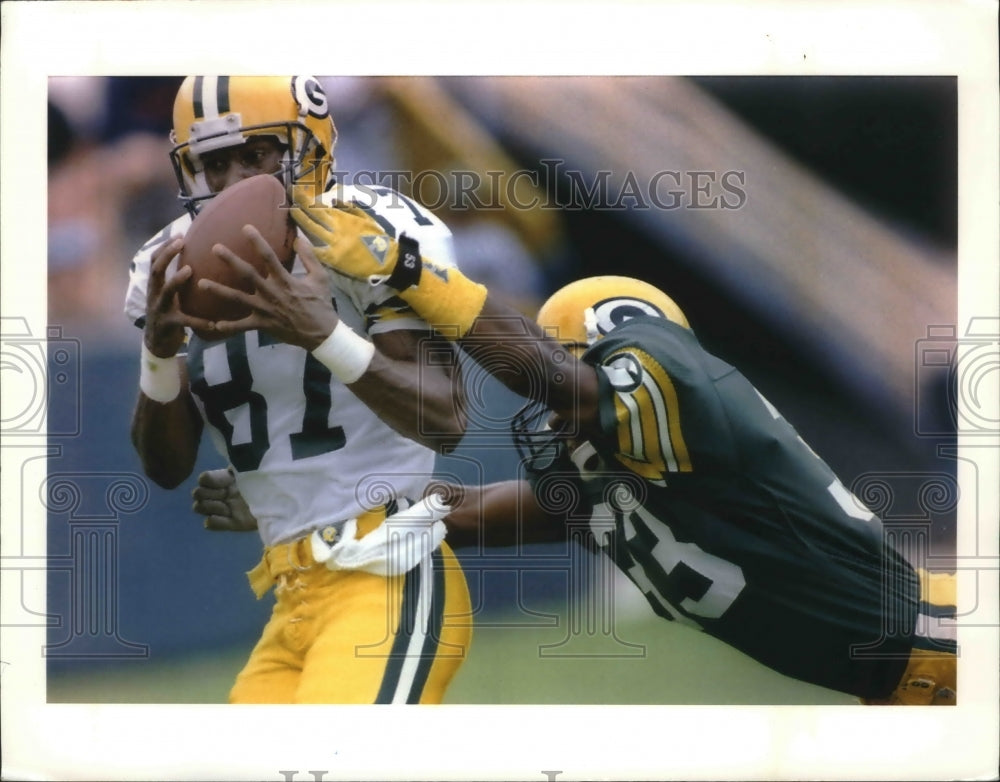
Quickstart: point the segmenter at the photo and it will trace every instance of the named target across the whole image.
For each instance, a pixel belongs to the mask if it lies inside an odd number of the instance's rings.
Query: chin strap
[[[588,307],[584,312],[584,323],[586,331],[587,345],[591,346],[596,342],[600,335],[596,313],[593,307]]]

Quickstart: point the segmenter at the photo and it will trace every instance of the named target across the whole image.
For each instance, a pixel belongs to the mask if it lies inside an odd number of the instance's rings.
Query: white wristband
[[[332,333],[316,348],[312,352],[313,356],[328,368],[339,381],[345,384],[350,384],[356,381],[367,371],[375,351],[374,345],[356,333],[342,321],[339,321]]]
[[[176,357],[164,358],[152,354],[143,341],[141,353],[140,388],[147,397],[159,403],[166,403],[176,399],[180,392],[181,382],[181,375],[179,365]]]

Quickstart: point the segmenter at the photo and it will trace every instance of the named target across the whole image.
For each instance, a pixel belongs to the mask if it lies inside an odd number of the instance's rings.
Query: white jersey
[[[421,497],[434,469],[434,452],[394,431],[304,349],[273,340],[265,332],[251,331],[220,342],[205,342],[192,334],[186,352],[190,386],[213,443],[235,468],[239,489],[254,514],[265,546],[288,541],[327,524],[357,516],[360,512],[398,501],[404,505]],[[387,188],[343,187],[337,196],[357,202],[391,235],[408,234],[419,241],[422,253],[442,264],[455,265],[450,233],[442,222],[414,202]],[[330,270],[331,294],[341,320],[359,333],[370,335],[401,329],[428,330],[428,325],[403,303],[392,289],[353,280]],[[192,218],[184,216],[169,225],[141,249],[133,262],[125,308],[127,316],[140,327],[144,324],[147,280],[152,252],[172,237],[185,234]],[[298,258],[293,269],[302,271]]]

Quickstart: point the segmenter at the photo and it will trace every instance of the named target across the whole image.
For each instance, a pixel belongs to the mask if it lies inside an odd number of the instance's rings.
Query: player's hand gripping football
[[[194,512],[205,517],[204,527],[213,531],[252,531],[258,528],[257,521],[236,486],[235,477],[231,469],[223,468],[202,472],[198,477],[198,484],[192,492]]]
[[[185,327],[208,332],[212,331],[212,322],[188,315],[179,308],[178,292],[191,276],[191,267],[182,267],[168,279],[167,268],[183,247],[183,240],[175,237],[158,248],[152,255],[147,293],[146,319],[144,329],[144,341],[149,351],[157,357],[168,358],[176,355],[185,341]]]
[[[466,278],[457,268],[442,266],[421,256],[417,242],[404,234],[396,238],[389,236],[376,221],[356,206],[340,202],[332,206],[314,202],[311,189],[293,188],[293,206],[290,210],[291,217],[313,244],[319,260],[342,274],[377,285],[383,283],[397,290],[402,298],[422,317],[435,328],[454,331],[458,337],[464,336],[483,307],[487,292],[485,287]]]
[[[308,242],[299,238],[295,243],[295,249],[306,271],[306,275],[294,275],[283,266],[273,250],[257,229],[249,225],[242,229],[265,263],[266,274],[261,274],[256,268],[223,245],[215,245],[214,252],[242,278],[251,283],[253,292],[248,293],[205,278],[198,281],[199,287],[249,308],[250,314],[238,320],[213,323],[216,338],[225,338],[248,330],[263,330],[280,341],[313,350],[324,341],[338,324],[339,319],[333,307],[327,273],[317,259]]]

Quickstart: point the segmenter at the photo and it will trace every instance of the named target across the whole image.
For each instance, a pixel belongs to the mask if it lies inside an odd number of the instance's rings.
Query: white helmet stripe
[[[230,112],[229,99],[229,76],[200,76],[195,78],[193,89],[195,119],[211,119],[216,118],[222,113]]]
[[[202,87],[203,116],[209,119],[218,117],[217,85],[218,77],[204,77]]]

